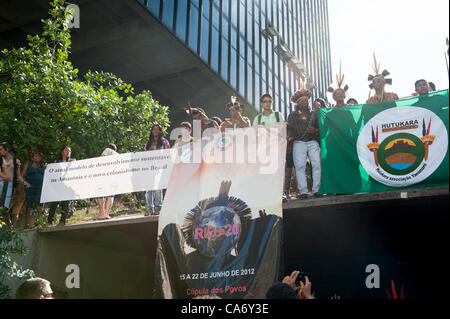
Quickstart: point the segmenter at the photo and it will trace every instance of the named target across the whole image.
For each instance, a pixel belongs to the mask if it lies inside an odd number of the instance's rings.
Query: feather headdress
[[[374,64],[373,69],[375,73],[375,75],[369,75],[368,77],[368,81],[373,81],[373,79],[377,77],[381,77],[385,80],[386,84],[392,85],[392,79],[385,78],[391,74],[386,70],[384,70],[380,73],[381,67],[380,69],[380,64],[377,60],[375,54],[376,53],[373,53],[374,59]],[[369,86],[372,90],[373,88],[373,83],[372,82]]]
[[[298,104],[299,100],[303,97],[307,97],[308,99],[312,97],[312,92],[306,88],[306,86],[304,82],[300,79],[300,89],[294,93],[291,97],[290,101],[295,104]]]
[[[345,91],[343,92],[347,92],[349,88],[346,84],[343,88],[344,80],[344,74],[342,74],[341,65],[341,60],[340,63],[339,74],[336,74],[336,82],[337,88],[335,89],[331,86],[329,86],[327,90],[329,93],[333,93],[337,90],[340,89]]]
[[[242,108],[242,106],[241,105],[237,99],[236,95],[234,94],[233,94],[230,99],[230,100],[229,104],[228,102],[226,106],[229,110],[231,107],[235,107]]]

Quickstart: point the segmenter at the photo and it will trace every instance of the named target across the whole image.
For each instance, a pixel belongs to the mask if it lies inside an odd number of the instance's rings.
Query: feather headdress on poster
[[[196,249],[205,257],[212,258],[218,255],[225,255],[230,253],[238,255],[237,246],[240,236],[243,222],[251,218],[251,210],[243,200],[228,195],[231,187],[231,181],[223,181],[220,186],[219,193],[217,197],[208,198],[200,201],[196,206],[188,212],[184,219],[184,223],[182,228],[187,244]]]

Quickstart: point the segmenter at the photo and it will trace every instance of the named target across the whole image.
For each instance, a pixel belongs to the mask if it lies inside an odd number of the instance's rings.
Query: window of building
[[[245,61],[243,57],[240,57],[239,60],[239,67],[238,65],[239,73],[239,92],[242,96],[246,96],[245,91],[245,87],[246,79],[245,74],[246,70],[246,66]]]
[[[210,18],[210,10],[211,2],[209,1],[202,1],[202,14],[205,18],[209,20]]]
[[[277,0],[273,0],[271,3],[272,8],[273,9],[268,11],[272,11],[270,15],[271,18],[272,16],[273,26],[279,31],[280,31],[278,27],[278,2]]]
[[[274,91],[275,95],[279,96],[279,79],[276,75],[274,81]],[[278,103],[278,100],[277,101]]]
[[[188,45],[193,51],[197,52],[198,36],[198,24],[199,12],[197,7],[191,2],[190,14],[189,23],[189,41]]]
[[[267,61],[269,69],[272,69],[273,65],[273,45],[271,41],[268,41],[267,56]]]
[[[274,54],[273,53],[274,58],[273,67],[273,71],[276,77],[277,75],[278,77],[279,71],[279,60],[280,60],[278,55]]]
[[[228,40],[229,38],[229,19],[227,15],[223,14],[222,19],[222,36],[226,39]]]
[[[261,42],[261,55],[262,63],[265,64],[267,60],[266,53],[266,46],[267,40],[263,37],[260,38]]]
[[[232,1],[231,2],[231,13],[230,13],[232,25],[236,27],[237,27],[238,9],[238,1],[234,0]]]
[[[240,56],[243,58],[245,58],[245,50],[246,46],[245,41],[245,39],[241,34],[240,39],[239,48]]]
[[[212,28],[211,47],[211,66],[216,72],[218,71],[219,61],[219,30],[214,27]]]
[[[247,43],[251,45],[253,44],[253,28],[254,22],[253,17],[251,9],[250,11],[251,5],[249,9],[248,7],[247,16]]]
[[[268,85],[271,91],[270,93],[273,95],[272,88],[273,90],[273,74],[271,69],[269,67],[268,72],[267,79]]]
[[[239,12],[239,32],[243,35],[245,35],[246,26],[246,22],[245,18],[246,16],[246,12],[245,3],[244,5],[241,1],[240,3]]]
[[[171,30],[173,29],[174,11],[174,0],[165,0],[164,2],[163,0],[162,15],[162,20],[163,24]]]
[[[254,106],[258,109],[260,103],[259,102],[260,97],[262,94],[261,95],[260,80],[260,74],[255,72],[254,75],[254,84],[255,82],[254,88],[255,92],[254,99]]]
[[[255,24],[254,35],[254,49],[256,54],[259,54],[260,52],[260,39],[261,31],[259,23],[257,23]]]
[[[237,30],[235,26],[232,26],[231,31],[231,43],[233,48],[237,49]]]
[[[221,75],[223,79],[227,82],[228,82],[228,72],[229,68],[228,57],[228,42],[223,36],[222,39],[221,58]]]
[[[181,40],[185,41],[186,39],[186,35],[187,15],[187,0],[178,0],[177,7],[177,11],[176,30],[176,34]]]
[[[148,7],[151,12],[157,17],[159,17],[160,5],[160,1],[148,1]]]
[[[212,17],[212,22],[213,26],[219,29],[220,21],[220,15],[219,8],[215,5],[213,6]]]
[[[229,0],[221,0],[222,2],[222,13],[228,16],[229,18]]]
[[[266,71],[266,65],[264,61],[265,60],[262,60],[261,67],[261,75],[263,80],[265,81],[267,76]],[[263,88],[265,89],[264,85]]]
[[[209,20],[205,18],[206,17],[202,15],[201,24],[201,40],[200,57],[206,62],[208,62],[209,38],[209,31],[210,27],[209,24]]]
[[[247,64],[247,98],[250,102],[251,100],[252,105],[255,105],[253,97],[253,70],[251,66],[252,65]]]
[[[235,90],[237,87],[237,53],[235,48],[231,48],[230,63],[230,84]]]

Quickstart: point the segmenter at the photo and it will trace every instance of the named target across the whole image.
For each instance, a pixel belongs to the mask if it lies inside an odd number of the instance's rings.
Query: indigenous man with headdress
[[[308,192],[307,181],[305,172],[307,155],[310,159],[313,172],[313,185],[312,190],[315,197],[321,197],[318,193],[320,187],[321,179],[320,147],[318,142],[319,136],[317,112],[311,112],[309,104],[312,93],[305,86],[303,82],[301,82],[300,90],[295,93],[291,98],[291,102],[295,104],[295,111],[290,114],[288,118],[288,133],[289,141],[294,141],[293,152],[294,163],[296,170],[297,181],[300,192],[299,198],[303,200],[308,198]]]
[[[250,121],[247,117],[243,116],[242,115],[242,107],[238,101],[235,95],[234,94],[231,98],[231,102],[227,104],[227,107],[230,113],[231,117],[232,118],[225,118],[223,122],[220,127],[220,131],[223,132],[228,128],[243,128],[252,126]]]
[[[375,90],[375,95],[369,98],[366,103],[378,103],[388,101],[393,101],[399,99],[398,94],[390,92],[385,92],[384,88],[386,84],[392,85],[392,79],[386,79],[386,75],[387,76],[391,74],[386,70],[380,73],[380,63],[378,63],[374,53],[374,65],[373,69],[376,75],[369,75],[368,80],[371,81],[370,88]]]
[[[328,89],[328,92],[332,93],[332,98],[336,101],[336,105],[333,107],[344,107],[349,105],[345,103],[346,93],[349,87],[346,84],[342,89],[342,86],[344,82],[344,76],[341,71],[341,64],[340,66],[339,73],[340,74],[336,75],[336,79],[337,89],[334,89],[331,85]]]

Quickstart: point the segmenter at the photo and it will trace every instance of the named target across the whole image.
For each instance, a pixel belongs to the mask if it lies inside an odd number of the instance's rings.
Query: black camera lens
[[[305,273],[301,271],[300,271],[297,277],[295,282],[296,286],[300,286],[300,282],[304,282],[302,283],[305,284]]]

